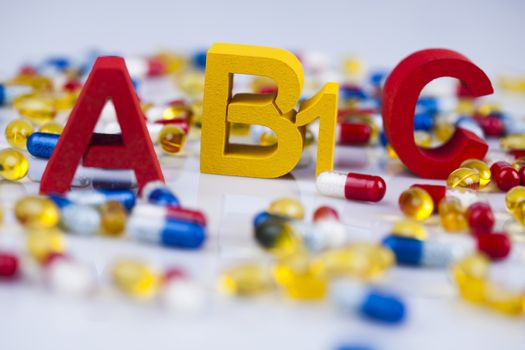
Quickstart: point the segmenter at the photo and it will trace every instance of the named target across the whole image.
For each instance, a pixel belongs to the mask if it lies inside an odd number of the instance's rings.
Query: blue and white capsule
[[[60,135],[56,134],[39,132],[35,132],[29,136],[26,143],[28,152],[33,156],[39,158],[46,159],[50,158],[58,142]]]
[[[390,235],[383,240],[382,244],[392,250],[396,258],[397,264],[401,265],[420,266],[442,268],[448,267],[452,263],[460,258],[464,255],[465,251],[461,245],[456,245],[449,243],[434,241],[423,241],[411,238]]]
[[[481,127],[471,118],[466,116],[461,116],[463,117],[458,118],[455,123],[455,127],[464,129],[473,133],[479,137],[485,140],[485,136],[483,131]]]
[[[198,224],[188,221],[173,219],[155,220],[145,217],[131,216],[127,223],[127,231],[130,237],[140,241],[157,244],[164,246],[173,248],[192,249],[197,249],[202,246],[206,238],[206,232],[204,227]]]
[[[374,321],[389,324],[398,324],[404,321],[406,314],[406,307],[404,301],[398,296],[392,293],[382,290],[367,287],[363,284],[357,281],[349,280],[340,280],[331,284],[330,289],[330,296],[334,303],[341,309],[348,312],[357,313],[366,318]]]
[[[94,191],[72,191],[67,194],[67,199],[79,204],[94,206],[99,206],[109,201],[117,201],[121,202],[124,207],[129,211],[133,208],[136,202],[136,197],[135,193],[131,190],[96,190]]]
[[[15,99],[19,96],[30,93],[32,92],[32,88],[28,86],[16,85],[9,85],[0,83],[0,106],[11,105]]]
[[[160,181],[152,181],[145,185],[142,191],[142,197],[147,200],[151,204],[162,205],[179,206],[180,204],[179,200],[171,190],[164,182]]]
[[[59,208],[61,213],[60,218],[60,223],[63,228],[70,232],[81,235],[88,236],[96,234],[99,230],[101,218],[99,213],[95,208],[88,205],[78,204],[73,202],[67,198],[59,195],[52,194],[48,196]]]

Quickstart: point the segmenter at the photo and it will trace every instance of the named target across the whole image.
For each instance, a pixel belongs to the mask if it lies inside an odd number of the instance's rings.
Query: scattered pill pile
[[[466,129],[487,140],[491,148],[485,160],[467,159],[441,184],[426,184],[420,178],[400,194],[397,211],[406,218],[393,223],[391,230],[375,243],[356,241],[336,209],[328,206],[320,206],[310,218],[306,218],[304,206],[295,198],[278,198],[253,218],[253,241],[271,259],[240,264],[224,270],[217,278],[220,292],[233,297],[251,298],[270,293],[279,293],[285,299],[310,302],[328,299],[337,309],[372,321],[390,324],[402,323],[411,310],[401,294],[379,281],[396,265],[440,269],[450,272],[460,297],[468,301],[509,315],[523,315],[525,311],[525,285],[502,280],[498,274],[501,264],[523,270],[525,266],[523,247],[515,242],[523,239],[523,230],[516,233],[500,218],[509,216],[519,226],[525,226],[525,122],[504,110],[504,106],[477,102],[460,85],[454,91],[427,91],[418,99],[414,123],[414,139],[421,148],[438,147],[450,140],[457,128]],[[0,246],[0,279],[11,280],[35,279],[57,292],[79,295],[93,295],[101,285],[92,268],[67,252],[65,234],[125,239],[175,249],[198,250],[205,246],[208,235],[206,214],[197,208],[185,208],[175,190],[160,182],[149,182],[138,196],[133,171],[79,167],[74,178],[71,191],[64,195],[26,195],[1,212],[0,218],[12,214],[25,233],[25,251],[9,251]],[[52,155],[94,59],[90,56],[78,61],[59,57],[24,66],[10,79],[0,83],[0,107],[16,117],[0,117],[5,126],[5,139],[10,148],[0,149],[0,177],[5,181],[40,181],[48,160]],[[164,52],[150,56],[125,59],[137,91],[148,130],[159,154],[173,158],[184,154],[187,141],[199,138],[206,55],[202,51],[190,56]],[[381,117],[381,92],[388,71],[365,72],[361,61],[347,57],[337,70],[322,56],[304,53],[299,55],[306,72],[304,99],[328,79],[340,81],[340,101],[336,139],[338,147],[354,147],[379,151],[385,159],[396,160],[397,156],[384,134]],[[164,307],[176,310],[191,310],[207,305],[208,293],[179,267],[156,269],[142,259],[119,259],[108,270],[110,284],[122,294],[136,300],[158,300]],[[342,201],[368,202],[370,211],[382,200],[389,186],[382,177],[372,174],[333,171],[320,173],[315,182],[319,196],[335,197]],[[229,123],[232,137],[245,143],[271,146],[279,141],[272,130],[260,125]],[[141,99],[142,82],[160,78],[177,87],[180,96],[152,101]],[[236,80],[235,90],[265,94],[275,94],[275,84],[262,76]],[[305,147],[297,168],[306,168],[312,163],[312,148],[316,147],[317,129],[315,122],[304,131]],[[113,109],[105,106],[96,132],[117,134],[120,130]],[[505,203],[508,213],[493,212],[494,193],[506,192]],[[522,93],[522,83],[507,77],[502,82],[501,89]],[[462,235],[469,244],[462,245],[439,239],[448,235]]]

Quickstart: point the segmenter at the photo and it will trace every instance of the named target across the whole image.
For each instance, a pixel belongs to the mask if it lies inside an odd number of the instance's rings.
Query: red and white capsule
[[[372,131],[370,126],[363,122],[343,122],[337,125],[337,130],[336,134],[337,140],[337,144],[342,145],[350,145],[357,146],[366,145],[369,143]]]
[[[171,205],[160,206],[149,204],[137,204],[133,210],[133,215],[135,216],[147,218],[155,220],[174,219],[194,223],[206,227],[207,222],[206,217],[203,212]]]
[[[377,202],[381,200],[384,196],[386,191],[386,183],[381,177],[372,175],[353,173],[344,174],[335,172],[323,172],[316,178],[316,185],[319,192],[324,195],[348,199],[351,200]]]

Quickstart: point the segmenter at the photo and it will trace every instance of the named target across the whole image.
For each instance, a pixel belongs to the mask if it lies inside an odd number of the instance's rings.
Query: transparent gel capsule
[[[525,310],[524,302],[525,300],[525,293],[522,291],[509,290],[504,287],[490,281],[485,285],[484,298],[485,304],[492,309],[504,314],[515,316],[523,314]]]
[[[160,132],[158,136],[158,142],[162,150],[166,153],[172,155],[180,153],[186,141],[186,135],[183,130],[179,126],[173,125],[168,124],[163,127]]]
[[[32,122],[39,125],[42,125],[54,119],[57,113],[53,99],[48,95],[37,93],[31,93],[33,94],[22,95],[15,99],[14,106],[19,112],[23,116],[27,118]]]
[[[461,163],[460,168],[468,168],[477,171],[479,178],[479,189],[486,187],[490,183],[491,179],[491,173],[490,169],[488,165],[482,161],[477,159],[468,159]]]
[[[414,187],[404,191],[399,198],[399,206],[401,210],[406,216],[411,218],[417,220],[421,221],[426,219],[433,213],[434,207],[433,201],[431,197],[428,192],[420,188]]]
[[[425,240],[427,236],[427,233],[425,229],[421,224],[416,221],[410,220],[399,220],[393,225],[391,230],[391,234],[403,237],[412,238],[421,240]]]
[[[141,261],[125,259],[117,261],[111,268],[111,274],[113,282],[118,289],[125,294],[138,299],[150,299],[157,293],[159,285],[159,278],[153,269],[147,264]]]
[[[462,206],[459,200],[453,197],[446,197],[439,203],[439,211],[440,221],[442,226],[446,231],[451,232],[465,231],[468,227],[468,224],[466,216],[466,210]]]
[[[53,122],[51,122],[44,124],[39,130],[39,132],[52,134],[56,134],[60,135],[62,132],[64,128],[61,124]]]
[[[63,253],[65,249],[65,245],[62,232],[55,228],[47,229],[38,228],[40,229],[30,229],[26,236],[26,246],[29,253],[34,259],[41,263],[45,262],[47,258],[54,254],[59,254]]]
[[[21,119],[17,119],[10,122],[7,126],[5,130],[5,136],[8,143],[13,147],[21,149],[26,149],[27,138],[31,135],[33,131],[33,127],[31,123],[26,120]]]
[[[127,219],[127,213],[124,207],[121,202],[115,201],[108,201],[100,206],[99,208],[101,216],[101,231],[103,235],[115,237],[120,236],[124,233],[125,228]]]
[[[294,227],[281,219],[271,218],[256,226],[255,231],[255,238],[257,242],[262,248],[279,257],[287,256],[297,251],[301,246],[301,242],[299,236],[299,234]]]
[[[515,210],[519,203],[525,201],[525,186],[516,186],[511,189],[506,193],[505,198],[505,204],[506,208],[509,213],[513,214]]]
[[[266,132],[261,133],[259,142],[261,146],[269,146],[273,145],[277,143],[277,136],[271,131],[266,131]]]
[[[19,222],[26,227],[31,228],[51,228],[56,226],[60,219],[60,212],[54,201],[42,196],[27,196],[20,199],[15,205],[14,212],[15,210],[15,215]]]
[[[257,264],[245,264],[230,269],[224,272],[221,276],[219,282],[219,288],[224,294],[246,297],[260,295],[271,291],[274,287],[274,283],[271,269],[265,266]]]
[[[467,257],[459,261],[453,265],[452,270],[453,277],[461,295],[464,299],[474,303],[480,303],[484,302],[486,283],[490,262],[484,255],[476,254]]]
[[[464,188],[476,190],[480,187],[480,177],[477,171],[473,169],[469,168],[463,168],[463,167],[455,170],[450,174],[447,180],[447,186],[451,188]]]
[[[305,254],[297,254],[280,260],[274,269],[274,277],[276,281],[284,290],[286,295],[290,298],[296,300],[311,301],[323,299],[327,292],[327,281],[325,276],[319,274],[312,266],[310,259]]]
[[[267,211],[271,214],[289,218],[293,219],[300,220],[304,218],[304,208],[300,201],[296,199],[292,198],[282,198],[271,202]]]
[[[357,243],[340,249],[332,250],[326,252],[317,257],[312,260],[312,269],[316,274],[326,276],[330,278],[345,277],[356,277],[365,280],[371,280],[376,279],[384,274],[389,268],[395,264],[395,258],[392,251],[382,246],[368,243]]]
[[[22,179],[28,172],[29,164],[27,158],[20,152],[16,150],[12,149],[5,149],[0,151],[0,177],[4,178],[8,180],[14,181]]]

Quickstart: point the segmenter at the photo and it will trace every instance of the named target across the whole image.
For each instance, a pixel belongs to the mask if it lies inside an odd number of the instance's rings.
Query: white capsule
[[[67,230],[74,233],[87,236],[96,234],[99,230],[101,218],[99,212],[94,208],[88,205],[84,205],[71,203],[72,204],[66,206],[61,209],[61,223],[64,227]]]
[[[167,282],[160,295],[162,304],[171,310],[175,311],[190,312],[194,312],[200,310],[202,310],[206,303],[206,295],[204,290],[199,286],[189,280],[181,278],[177,278]]]
[[[46,279],[49,286],[53,291],[64,294],[81,296],[80,295],[87,295],[95,289],[95,277],[92,269],[85,265],[65,258],[59,258],[55,261],[52,261],[46,270]]]
[[[345,188],[346,184],[347,174],[340,173],[336,172],[323,172],[317,176],[316,182],[316,186],[319,192],[327,196],[335,197],[344,198]]]

